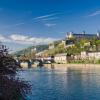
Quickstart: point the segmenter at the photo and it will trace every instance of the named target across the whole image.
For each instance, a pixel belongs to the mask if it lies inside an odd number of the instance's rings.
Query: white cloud
[[[52,18],[46,18],[43,19],[41,20],[46,21],[58,19],[58,17],[50,17]]]
[[[33,20],[36,22],[41,21],[48,21],[56,19],[57,19],[59,18],[54,16],[59,13],[51,13],[53,14],[49,14],[47,15],[41,16],[34,18],[30,19]],[[26,22],[21,22],[17,23],[14,23],[16,24],[4,26],[4,30],[6,28],[11,28],[19,26],[26,24]],[[46,26],[48,26],[48,27],[52,25],[47,24]],[[1,12],[1,7],[0,10]],[[53,24],[52,26],[54,26]],[[28,22],[28,21],[27,20],[27,22]],[[30,22],[30,21],[29,20],[29,22]]]
[[[23,23],[18,23],[13,25],[13,26],[17,26],[25,24],[26,23],[21,22]]]
[[[0,37],[0,39],[1,41],[5,39],[5,36],[4,38],[1,34]]]
[[[7,37],[0,35],[0,41],[3,42],[15,43],[22,44],[28,44],[26,45],[30,44],[28,45],[32,44],[33,45],[46,44],[52,43],[54,41],[58,39],[50,38],[44,38],[40,37],[42,38],[31,37],[23,35],[15,34],[13,34]]]
[[[88,16],[92,17],[100,14],[100,10],[96,11],[92,13],[89,15]]]
[[[0,42],[10,42],[10,40],[4,36],[2,35],[0,35]]]
[[[28,39],[28,36],[18,35],[19,34],[14,34],[10,36],[11,39],[15,41],[24,41]]]
[[[26,23],[21,22],[21,23],[14,24],[12,25],[8,25],[4,27],[6,28],[10,28],[18,26],[25,24]]]
[[[49,15],[40,16],[32,19],[41,19],[51,17],[57,14],[55,13],[51,14],[47,14]]]
[[[50,27],[55,26],[57,24],[46,23],[45,26]]]

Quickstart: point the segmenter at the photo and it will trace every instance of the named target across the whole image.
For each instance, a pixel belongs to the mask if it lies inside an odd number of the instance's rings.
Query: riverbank
[[[44,64],[44,67],[100,67],[100,64]]]
[[[94,69],[92,70],[99,69],[100,69],[100,64],[44,64],[44,68],[45,67],[49,69],[53,68],[54,69],[60,71],[67,71],[69,69],[81,70],[86,69],[84,70],[89,71],[89,69]]]
[[[61,69],[59,68],[64,69],[70,67],[80,68],[83,67],[100,67],[100,64],[70,64],[72,63],[68,64],[58,64],[54,63],[52,64],[43,64],[43,66],[48,68],[52,68]],[[28,68],[28,64],[26,63],[22,63],[21,66],[23,68]],[[37,65],[33,64],[32,64],[31,68],[37,67]]]

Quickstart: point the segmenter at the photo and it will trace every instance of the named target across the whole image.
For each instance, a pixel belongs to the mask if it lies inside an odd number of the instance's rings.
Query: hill
[[[29,54],[32,50],[38,52],[36,53],[43,51],[43,50],[47,50],[49,47],[49,45],[38,45],[36,46],[31,46],[22,50],[18,51],[15,52],[14,55],[19,56],[20,55]]]

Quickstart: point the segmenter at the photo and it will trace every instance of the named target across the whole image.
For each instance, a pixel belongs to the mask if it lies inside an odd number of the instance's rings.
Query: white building
[[[87,52],[83,51],[85,52],[81,52],[81,59],[87,59],[85,58],[98,60],[100,59],[100,52]]]
[[[74,41],[72,40],[67,40],[69,39],[65,40],[62,40],[62,44],[64,45],[64,48],[66,48],[70,47],[75,46]]]
[[[66,53],[63,53],[55,55],[54,60],[56,63],[61,63],[64,64],[62,63],[67,63],[67,54]]]
[[[50,44],[49,45],[49,49],[54,49],[55,48],[54,43]]]
[[[88,53],[86,51],[82,51],[84,52],[81,52],[81,59],[86,59],[88,57]]]
[[[100,52],[89,52],[88,55],[89,59],[94,59],[99,60],[100,58]]]
[[[66,34],[66,38],[69,39],[73,37],[73,32],[69,32]]]

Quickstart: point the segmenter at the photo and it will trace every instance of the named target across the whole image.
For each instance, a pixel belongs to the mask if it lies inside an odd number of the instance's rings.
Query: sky
[[[80,33],[85,30],[87,32],[85,33],[93,34],[100,30],[100,0],[0,0],[0,41],[1,41],[5,44],[12,50],[14,51],[22,49],[33,45],[46,44],[53,42],[53,41],[65,38],[67,32],[72,31],[75,33]]]

